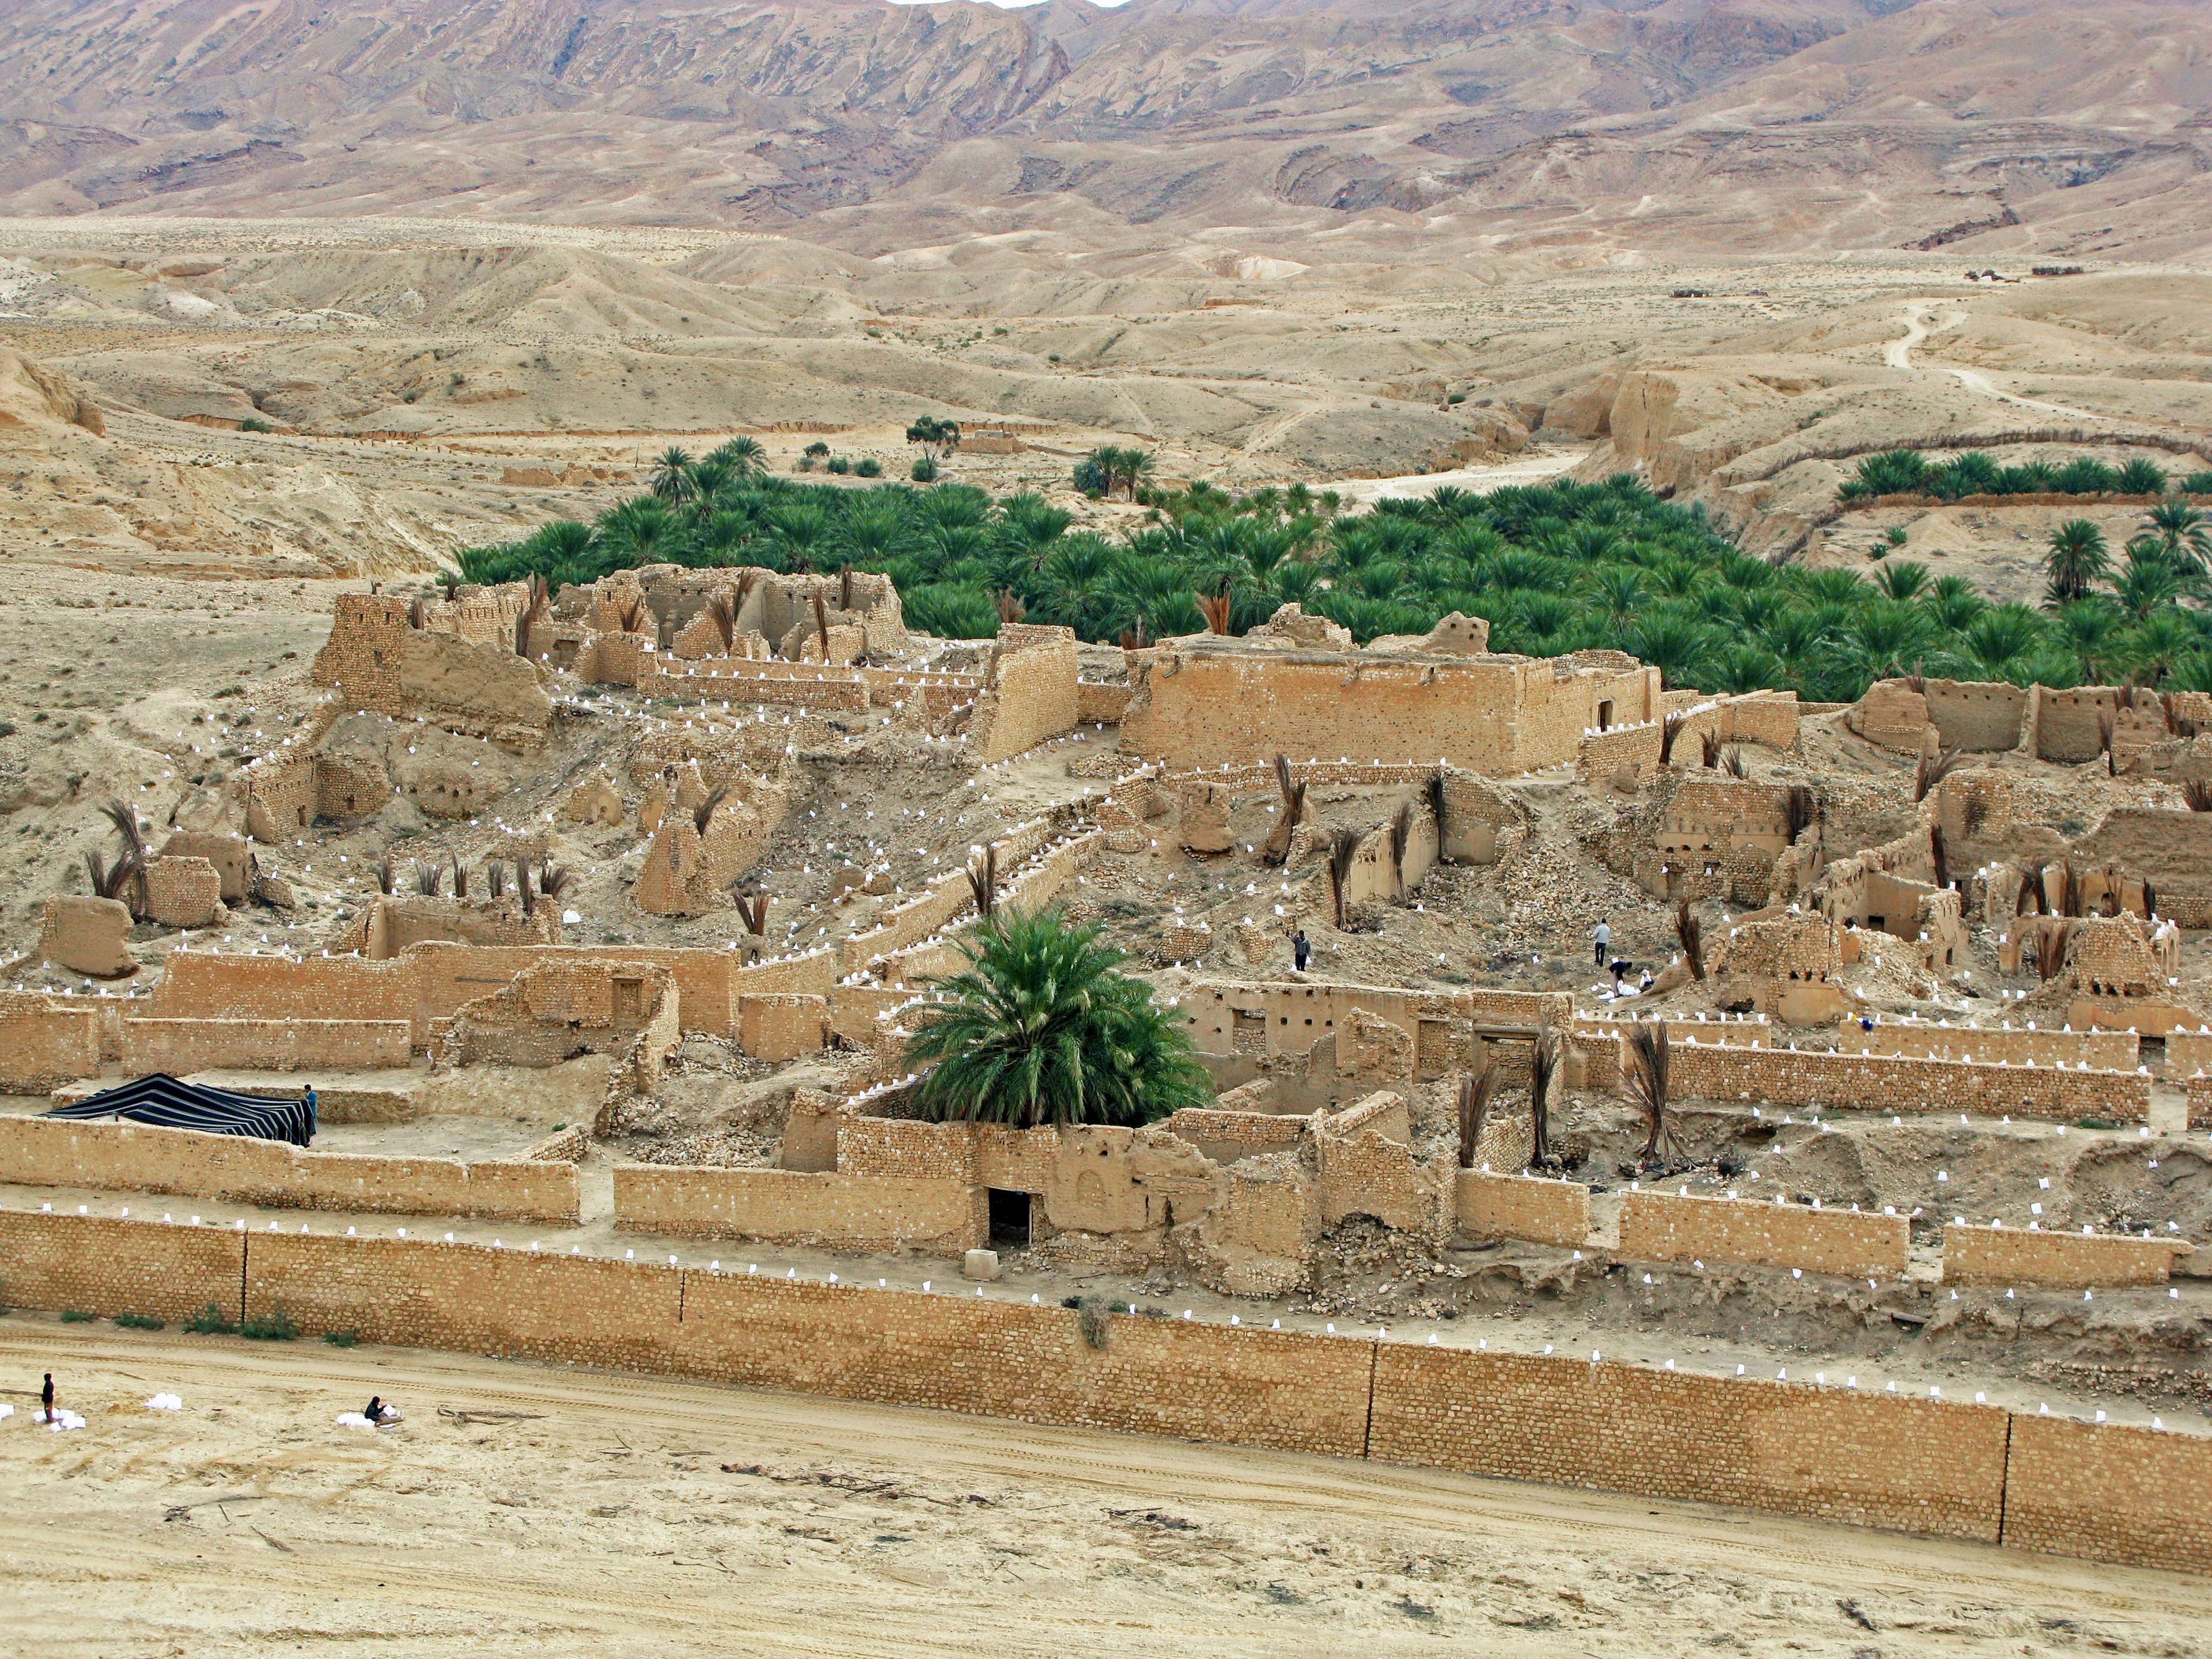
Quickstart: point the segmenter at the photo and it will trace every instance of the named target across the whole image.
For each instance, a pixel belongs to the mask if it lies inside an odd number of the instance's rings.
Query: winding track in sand
[[[2070,406],[2029,398],[2000,388],[1978,371],[1942,363],[1927,370],[1912,362],[1911,351],[1935,334],[1957,326],[1966,319],[1966,313],[1954,309],[1931,326],[1928,319],[1935,307],[1922,303],[1908,306],[1901,319],[1906,331],[1902,337],[1884,345],[1884,363],[1887,367],[1914,373],[1938,372],[1950,375],[1966,388],[1989,398],[2018,407],[2087,420],[2108,421],[2112,416]]]

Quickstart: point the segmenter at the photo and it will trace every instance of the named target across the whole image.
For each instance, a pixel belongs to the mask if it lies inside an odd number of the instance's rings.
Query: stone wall
[[[1996,1543],[2002,1512],[2008,1415],[2002,1410],[1796,1385],[1683,1376],[1620,1364],[1480,1353],[1386,1342],[1378,1344],[1369,1455],[1379,1461],[1436,1467],[1484,1476],[1729,1504],[1838,1522]]]
[[[988,1243],[989,1218],[984,1188],[940,1177],[653,1165],[620,1165],[613,1172],[616,1226],[622,1231],[869,1250],[912,1249],[949,1255]]]
[[[120,1023],[123,1061],[136,1073],[162,1072],[179,1076],[200,1070],[364,1070],[408,1066],[410,1059],[410,1025],[406,1020],[126,1018]]]
[[[98,1075],[101,1058],[100,1021],[98,1007],[32,993],[0,992],[0,1094],[44,1094],[66,1082]]]
[[[2212,1559],[2212,1440],[2129,1426],[2090,1424],[2039,1414],[2013,1417],[2005,1476],[2003,1543],[2029,1552],[2204,1574]]]
[[[477,1217],[574,1225],[580,1221],[580,1190],[575,1164],[456,1160],[313,1152],[281,1142],[121,1122],[0,1116],[0,1179],[25,1185],[140,1191],[294,1209]]]
[[[2134,1073],[2062,1071],[2048,1066],[2005,1066],[1927,1059],[1852,1055],[1686,1042],[1671,1047],[1672,1087],[1679,1097],[1718,1101],[1787,1102],[1801,1107],[1911,1111],[1937,1110],[2016,1115],[2072,1121],[2087,1115],[2138,1124],[2148,1120],[2150,1079]]]
[[[383,964],[352,957],[292,957],[179,950],[167,955],[162,980],[149,1002],[152,1017],[179,1019],[286,1021],[323,1020],[341,1008],[352,1020],[410,1021],[417,1046],[428,1039],[427,1015],[421,1010],[417,976],[412,957]]]
[[[1633,1191],[1623,1195],[1620,1212],[1620,1254],[1630,1260],[1645,1261],[1717,1261],[1843,1275],[1896,1279],[1905,1273],[1909,1254],[1909,1221],[1904,1217],[1819,1209],[1805,1206]]]
[[[144,870],[144,918],[160,926],[179,928],[201,928],[213,924],[223,911],[222,876],[213,863],[204,857],[166,856],[153,858]]]
[[[870,705],[869,686],[858,670],[720,658],[687,664],[649,653],[636,672],[635,687],[641,696],[687,702],[700,699],[727,700],[734,703],[797,707],[820,712],[864,714]]]
[[[2166,1284],[2175,1257],[2190,1254],[2192,1247],[2180,1239],[2141,1238],[2113,1234],[2093,1235],[2035,1229],[1953,1224],[1945,1226],[1942,1279],[1950,1284],[2024,1285],[2063,1289]]]
[[[212,1301],[230,1317],[285,1311],[308,1336],[347,1330],[366,1341],[592,1364],[1035,1423],[1244,1444],[1686,1501],[1708,1502],[2202,1574],[2212,1571],[2212,1528],[2202,1497],[2212,1475],[2212,1440],[1855,1390],[1688,1375],[1573,1358],[1540,1358],[1131,1316],[1111,1318],[1103,1349],[1086,1345],[1071,1310],[468,1245],[239,1231],[0,1211],[0,1279],[15,1306],[185,1317]]]
[[[1073,731],[1078,721],[1078,645],[1073,630],[1068,628],[1005,623],[995,638],[989,661],[989,693],[976,710],[969,732],[971,756],[978,763],[1001,761]]]
[[[1496,1175],[1486,1170],[1462,1169],[1456,1171],[1455,1212],[1460,1230],[1474,1239],[1516,1239],[1571,1249],[1588,1241],[1591,1225],[1589,1188],[1582,1183],[1549,1180],[1522,1175]]]
[[[1613,724],[1650,719],[1657,708],[1658,674],[1612,653],[1601,663],[1571,657],[1546,661],[1506,657],[1400,659],[1358,653],[1279,652],[1208,643],[1196,636],[1130,654],[1132,695],[1122,720],[1121,744],[1125,754],[1164,759],[1175,768],[1262,762],[1279,750],[1294,758],[1370,757],[1412,767],[1438,763],[1497,776],[1542,769],[1574,759],[1585,729],[1599,725],[1601,704]]]

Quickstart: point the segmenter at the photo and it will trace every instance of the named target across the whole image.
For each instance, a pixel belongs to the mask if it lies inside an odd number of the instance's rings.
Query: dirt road
[[[1884,362],[1887,367],[1910,371],[1919,369],[1911,358],[1912,350],[1934,335],[1956,327],[1965,321],[1967,313],[1953,310],[1930,325],[1929,318],[1934,308],[1926,305],[1909,306],[1901,319],[1906,333],[1884,346]],[[1941,363],[1931,371],[1948,374],[1971,391],[1993,400],[2024,409],[2086,420],[2109,421],[2110,416],[2066,405],[2030,398],[2000,388],[1978,371]]]
[[[1236,1451],[464,1357],[134,1333],[16,1315],[0,1323],[0,1379],[17,1412],[0,1427],[0,1648],[65,1656],[292,1652],[398,1656],[527,1646],[535,1653],[869,1656],[1428,1653],[1447,1640],[1486,1655],[1659,1655],[2203,1654],[2212,1650],[2212,1587],[2195,1581],[1685,1505],[1661,1504],[1315,1458]],[[86,1429],[57,1434],[27,1422],[40,1372],[50,1370]],[[402,1406],[409,1422],[380,1435],[334,1425],[376,1392]],[[181,1396],[180,1413],[145,1409],[157,1389]]]

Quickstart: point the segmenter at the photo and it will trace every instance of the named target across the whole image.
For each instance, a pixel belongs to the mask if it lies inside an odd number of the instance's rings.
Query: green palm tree
[[[1616,629],[1626,627],[1639,611],[1644,600],[1644,583],[1632,566],[1615,565],[1598,570],[1592,577],[1588,592],[1592,603],[1608,625]]]
[[[1921,601],[1938,625],[1949,632],[1961,632],[1988,608],[1988,604],[1967,578],[1955,574],[1938,578],[1921,596]]]
[[[2168,500],[2154,507],[2143,520],[2144,532],[2156,538],[2175,565],[2192,564],[2201,570],[2212,560],[2212,522],[2202,510],[2183,500]]]
[[[1663,684],[1669,688],[1698,684],[1709,667],[1715,641],[1711,630],[1682,616],[1670,613],[1652,613],[1647,615],[1625,634],[1625,648],[1642,661],[1662,669]]]
[[[2160,541],[2148,536],[2135,538],[2127,546],[2124,568],[2112,584],[2113,593],[2123,611],[2132,620],[2139,622],[2177,601],[2195,586],[2187,572],[2172,563]]]
[[[2045,562],[2049,580],[2049,602],[2055,606],[2087,596],[2093,584],[2108,576],[2111,564],[2104,532],[2091,520],[2077,519],[2065,522],[2051,533]]]
[[[1975,619],[1964,632],[1966,647],[1978,663],[1991,667],[2028,655],[2042,640],[2043,624],[2035,613],[2021,605],[2008,605],[1994,607]]]
[[[1211,1100],[1212,1091],[1182,1023],[1154,1002],[1148,985],[1115,971],[1126,957],[1098,942],[1097,926],[1074,927],[1056,908],[1032,915],[1001,913],[983,923],[958,946],[969,968],[934,984],[906,1050],[908,1060],[926,1069],[915,1093],[925,1113],[938,1120],[994,1122],[1018,1127],[1085,1123],[1139,1125]]]
[[[2109,599],[2099,595],[2063,604],[2054,611],[2059,642],[2078,664],[2081,678],[2089,684],[2104,684],[2112,652],[2124,620],[2120,611]]]
[[[2119,655],[2131,676],[2139,682],[2157,687],[2172,672],[2177,664],[2193,652],[2198,643],[2197,631],[2183,614],[2171,608],[2156,611],[2125,634],[2119,642]]]
[[[696,498],[699,492],[691,458],[681,447],[672,447],[662,453],[650,477],[649,486],[653,495],[672,505],[681,505]]]
[[[767,471],[767,455],[763,446],[754,437],[741,435],[729,440],[712,451],[706,459],[726,468],[730,477],[741,479],[758,477]]]
[[[1928,586],[1931,572],[1926,565],[1910,561],[1884,562],[1876,574],[1875,585],[1893,600],[1908,600],[1919,597]]]

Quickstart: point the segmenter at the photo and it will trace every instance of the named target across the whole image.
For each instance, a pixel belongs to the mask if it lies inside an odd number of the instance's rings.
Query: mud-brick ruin
[[[64,1217],[140,1194],[198,1203],[213,1224],[434,1238],[585,1256],[1006,1301],[1496,1353],[1590,1352],[1653,1373],[1813,1388],[1973,1400],[1989,1410],[2142,1426],[2141,1522],[2107,1555],[2202,1565],[2183,1492],[2212,1410],[2212,698],[1888,680],[1849,707],[1668,690],[1658,671],[1607,651],[1540,660],[1492,653],[1480,617],[1367,646],[1290,605],[1257,630],[1115,649],[1017,623],[982,642],[910,632],[887,578],[649,566],[550,594],[521,586],[348,593],[302,678],[220,719],[250,751],[228,776],[126,834],[86,803],[85,845],[134,862],[111,890],[46,896],[0,988],[0,1171],[8,1209]],[[925,1115],[908,1044],[986,908],[1093,923],[1188,1031],[1213,1098],[1145,1126],[1012,1128]],[[268,1096],[318,1089],[321,1132],[306,1149],[39,1112],[152,1071]],[[2062,1486],[2091,1467],[2069,1449],[2039,1477]]]

